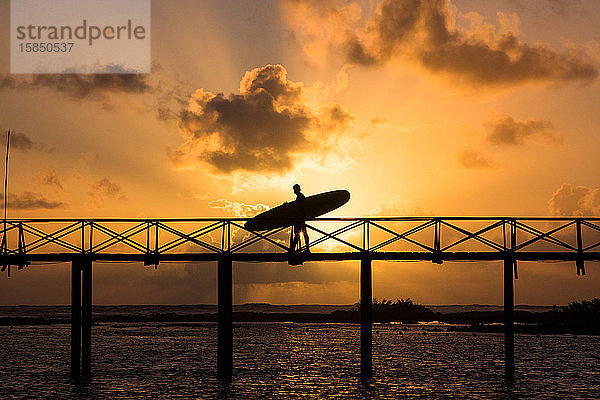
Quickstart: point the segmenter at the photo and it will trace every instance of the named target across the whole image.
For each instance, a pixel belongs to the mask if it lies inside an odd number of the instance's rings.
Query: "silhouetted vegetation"
[[[519,333],[577,334],[600,335],[600,298],[578,302],[571,302],[568,306],[555,307],[550,311],[538,313],[526,312],[515,312],[515,331]],[[450,330],[486,332],[502,332],[504,327],[497,324],[503,322],[503,311],[495,312],[478,312],[445,314],[441,315],[440,321],[455,323],[471,324],[467,327],[455,327]]]
[[[400,322],[407,324],[422,322],[438,321],[456,325],[443,328],[450,331],[503,332],[504,311],[475,311],[444,313],[436,312],[407,298],[392,300],[373,300],[373,321],[381,323]],[[571,302],[568,306],[555,307],[549,312],[514,311],[516,333],[586,334],[600,335],[600,298],[578,302]],[[235,322],[285,322],[308,323],[359,323],[361,318],[360,313],[360,304],[356,303],[353,309],[334,311],[330,313],[324,312],[273,312],[241,311],[232,313]],[[217,314],[213,312],[183,313],[168,312],[137,315],[127,313],[101,314],[93,315],[94,323],[160,323],[175,324],[217,322]],[[0,326],[68,324],[71,320],[65,317],[51,316],[42,317],[15,316],[11,317],[0,317]],[[181,306],[183,311],[186,306]]]
[[[416,323],[423,321],[432,321],[436,319],[436,313],[424,306],[416,303],[411,298],[403,299],[398,299],[394,302],[386,299],[379,301],[375,298],[372,303],[373,317],[373,321],[382,323],[391,322]],[[331,313],[334,320],[342,320],[356,322],[360,321],[360,303],[357,310],[343,311],[335,311]]]
[[[562,331],[583,334],[600,334],[600,298],[595,298],[591,300],[585,300],[581,302],[571,302],[568,306],[554,307],[552,311],[544,313],[540,322],[543,327],[561,332]]]
[[[375,298],[373,301],[373,317],[375,322],[388,322],[393,321],[409,323],[416,323],[422,321],[432,321],[436,319],[433,311],[422,305],[415,303],[411,298],[403,299],[398,299],[394,302],[384,299],[380,302]]]

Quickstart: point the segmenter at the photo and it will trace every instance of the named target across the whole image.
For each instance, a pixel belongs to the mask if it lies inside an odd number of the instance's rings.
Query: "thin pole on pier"
[[[513,258],[509,254],[504,261],[504,269],[503,273],[504,279],[504,316],[505,338],[505,376],[507,380],[512,381],[514,377],[514,298],[513,273]]]
[[[7,207],[8,169],[9,155],[10,143],[11,129],[8,129],[7,134],[6,148],[5,165],[4,190],[4,204],[3,202],[4,210],[4,221],[2,241],[1,246],[0,246],[2,254],[8,253],[7,234]],[[4,264],[2,270],[3,272],[7,267],[7,276],[10,277],[11,273],[11,268],[10,264]]]
[[[372,261],[370,256],[366,254],[361,258],[360,277],[360,306],[361,328],[361,378],[366,379],[371,378],[373,373],[372,368],[372,324],[373,320],[372,313]]]
[[[82,376],[87,377],[91,376],[91,352],[92,316],[92,262],[89,258],[82,260],[82,312]]]
[[[220,256],[218,263],[218,331],[217,372],[219,379],[228,380],[231,378],[233,370],[233,335],[232,312],[232,258],[230,253],[226,252]]]
[[[81,266],[79,262],[73,260],[71,271],[71,376],[73,380],[78,380],[80,376],[81,335]]]

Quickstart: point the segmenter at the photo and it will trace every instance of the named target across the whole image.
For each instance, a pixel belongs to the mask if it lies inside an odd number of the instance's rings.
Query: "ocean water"
[[[480,334],[432,331],[432,326],[374,325],[374,378],[366,382],[360,381],[360,330],[358,325],[346,324],[235,323],[234,328],[234,376],[229,384],[220,383],[215,377],[217,328],[215,323],[180,325],[179,324],[100,324],[93,327],[93,375],[90,382],[73,385],[69,380],[69,325],[0,327],[0,398],[112,399],[117,398],[283,399],[310,398],[371,399],[387,398],[458,399],[600,399],[600,338],[591,336],[555,335],[516,335],[516,381],[510,386],[503,378],[503,336],[498,334]]]

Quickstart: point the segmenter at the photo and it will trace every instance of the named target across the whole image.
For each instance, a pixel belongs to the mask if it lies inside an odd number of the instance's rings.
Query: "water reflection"
[[[229,384],[216,380],[216,325],[171,326],[156,324],[122,324],[98,325],[93,328],[93,377],[89,384],[72,385],[69,381],[69,326],[0,328],[0,397],[27,398],[218,398],[222,399],[253,398],[338,398],[342,399],[409,398],[589,398],[591,393],[600,393],[600,375],[597,371],[599,338],[587,336],[516,335],[516,381],[510,386],[503,378],[503,336],[496,334],[447,333],[416,327],[406,329],[391,325],[378,325],[374,334],[374,379],[360,381],[360,330],[358,325],[249,323],[234,325],[234,376]]]

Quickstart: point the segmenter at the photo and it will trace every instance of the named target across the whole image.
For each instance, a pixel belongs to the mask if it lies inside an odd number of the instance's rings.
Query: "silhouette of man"
[[[294,252],[298,243],[300,242],[300,233],[302,233],[306,247],[306,252],[310,252],[308,247],[309,239],[305,222],[305,215],[304,204],[305,196],[301,192],[301,188],[299,184],[293,185],[293,190],[296,195],[296,199],[295,203],[299,212],[299,218],[293,225],[291,241],[290,246],[290,250]]]

